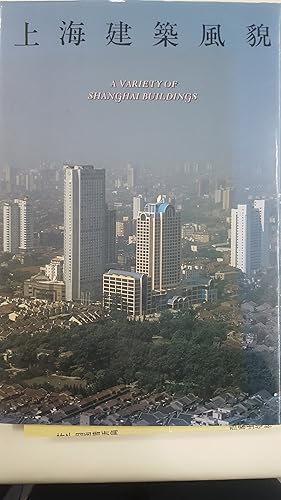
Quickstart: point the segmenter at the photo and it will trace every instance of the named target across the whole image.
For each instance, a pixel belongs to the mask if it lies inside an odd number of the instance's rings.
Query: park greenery
[[[149,391],[165,389],[176,394],[184,394],[192,392],[204,399],[211,397],[221,389],[238,389],[252,394],[261,389],[268,389],[271,393],[276,390],[274,376],[270,370],[270,360],[266,360],[263,354],[231,348],[225,344],[228,325],[222,322],[198,319],[193,309],[183,312],[173,313],[169,311],[162,313],[159,321],[130,321],[117,311],[95,323],[67,329],[55,328],[49,333],[43,331],[35,334],[24,333],[20,335],[11,335],[0,343],[0,380],[6,380],[9,375],[8,365],[16,369],[15,381],[22,383],[27,379],[54,374],[80,378],[86,385],[89,394],[120,383],[136,383]],[[4,362],[2,354],[9,352],[8,360]]]

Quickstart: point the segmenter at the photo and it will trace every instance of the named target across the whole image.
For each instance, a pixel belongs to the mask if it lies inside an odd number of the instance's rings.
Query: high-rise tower
[[[25,197],[26,198],[14,200],[19,205],[20,219],[20,239],[19,250],[27,251],[33,248],[33,213],[32,204],[29,198]]]
[[[4,252],[7,252],[12,254],[16,254],[19,250],[20,238],[20,211],[18,203],[4,203],[3,208],[3,248]]]
[[[269,250],[268,237],[268,229],[267,206],[265,200],[255,200],[253,204],[239,204],[236,209],[231,209],[231,266],[236,267],[249,276],[258,271],[267,267],[268,263]]]
[[[101,278],[104,271],[105,259],[105,169],[96,169],[91,165],[79,166],[66,166],[64,168],[64,275],[66,290],[66,300],[78,300],[89,301],[94,293],[95,284]]]
[[[180,214],[176,211],[174,206],[168,203],[160,203],[146,204],[143,212],[139,212],[137,220],[136,264],[136,272],[145,274],[151,278],[152,290],[162,291],[175,288],[180,285],[181,273],[181,227]]]

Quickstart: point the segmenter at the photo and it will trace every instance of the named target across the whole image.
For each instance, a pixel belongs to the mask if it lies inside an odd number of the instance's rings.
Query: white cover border
[[[1,424],[0,429],[0,483],[60,483],[158,481],[268,478],[281,477],[281,428],[273,430],[245,430],[229,432],[198,432],[183,434],[134,437],[103,438],[96,440],[81,438],[66,439],[36,438],[24,437],[23,426],[17,425]],[[240,3],[281,3],[281,0],[271,1],[240,0]],[[10,1],[27,1],[25,0],[2,0],[1,4]],[[226,2],[231,0],[216,0]]]

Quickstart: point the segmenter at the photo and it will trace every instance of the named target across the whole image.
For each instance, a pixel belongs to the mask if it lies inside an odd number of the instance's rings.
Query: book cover
[[[0,90],[1,114],[0,192],[2,209],[0,284],[0,423],[95,426],[111,429],[98,432],[117,434],[119,428],[157,430],[210,427],[267,426],[279,423],[279,399],[278,218],[280,115],[280,6],[276,4],[257,4],[134,2],[35,2],[1,4]]]

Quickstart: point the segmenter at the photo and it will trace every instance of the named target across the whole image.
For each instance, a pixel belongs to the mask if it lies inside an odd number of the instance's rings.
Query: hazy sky
[[[279,5],[215,4],[197,4],[146,2],[124,4],[98,2],[93,4],[84,2],[18,3],[2,4],[1,95],[1,139],[0,163],[6,162],[17,167],[34,167],[43,161],[86,163],[113,168],[130,162],[152,168],[161,166],[170,168],[186,161],[209,162],[249,178],[253,175],[256,168],[263,168],[266,175],[274,171],[277,115],[278,57],[278,17],[280,9]],[[87,100],[88,91],[110,91],[112,79],[179,80],[178,92],[190,91],[199,93],[197,102],[189,104],[181,102],[96,102]],[[107,23],[122,21],[130,23],[132,42],[130,47],[106,46]],[[154,27],[157,21],[177,23],[178,47],[153,46]],[[84,22],[85,40],[80,46],[60,45],[61,27],[63,21]],[[248,25],[262,23],[270,28],[271,47],[250,47],[245,41]],[[220,24],[225,47],[200,47],[203,24]],[[22,43],[24,32],[24,22],[30,22],[30,29],[36,28],[39,33],[32,38],[41,44],[37,47],[15,47],[14,43]]]

